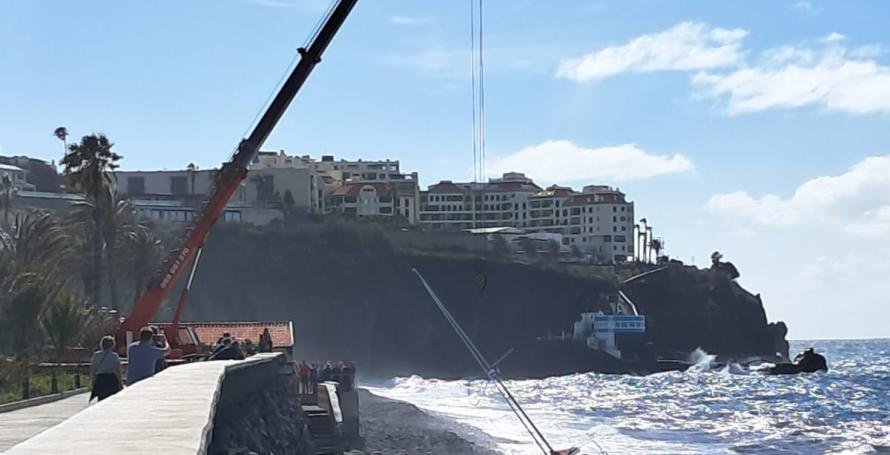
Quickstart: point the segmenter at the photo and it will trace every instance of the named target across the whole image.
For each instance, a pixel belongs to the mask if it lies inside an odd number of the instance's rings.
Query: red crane
[[[310,40],[308,46],[298,49],[301,58],[247,138],[242,139],[230,160],[224,163],[216,178],[216,182],[190,226],[181,245],[170,253],[146,289],[137,301],[129,315],[123,320],[116,334],[118,352],[125,354],[127,345],[139,332],[142,327],[148,325],[189,262],[194,260],[190,277],[180,296],[172,323],[165,332],[167,339],[180,355],[186,350],[196,349],[196,346],[187,346],[187,340],[178,340],[177,336],[182,310],[187,297],[203,245],[209,232],[248,173],[248,167],[314,68],[320,61],[323,53],[356,4],[357,0],[339,0],[329,11],[326,17]]]

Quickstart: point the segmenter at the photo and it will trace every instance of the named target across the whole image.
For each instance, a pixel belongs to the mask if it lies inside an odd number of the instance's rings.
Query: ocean
[[[890,339],[791,341],[792,356],[809,345],[828,358],[830,372],[789,376],[765,376],[735,364],[717,369],[708,368],[708,355],[687,372],[670,372],[641,377],[586,373],[536,380],[507,380],[507,385],[555,448],[580,447],[587,454],[842,454],[890,453]],[[541,454],[492,386],[483,380],[445,381],[414,376],[394,379],[369,389],[372,393],[413,403],[418,407],[458,421],[490,441],[505,454]]]

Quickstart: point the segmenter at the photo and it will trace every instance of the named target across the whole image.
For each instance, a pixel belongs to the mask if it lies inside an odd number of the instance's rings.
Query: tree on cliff
[[[102,207],[103,194],[112,183],[114,170],[120,165],[116,164],[122,157],[112,150],[113,144],[103,134],[83,136],[80,143],[69,144],[67,153],[61,162],[64,169],[63,173],[69,186],[74,188],[83,193],[87,200],[92,203],[91,217],[92,221],[92,230],[88,233],[91,246],[91,270],[92,278],[90,288],[90,295],[93,302],[98,304],[100,300],[100,282],[104,242],[103,211],[110,211],[112,207]]]
[[[730,262],[722,262],[723,255],[717,251],[716,251],[711,254],[711,265],[710,270],[720,272],[726,274],[729,278],[734,280],[740,276],[740,274],[735,266]]]

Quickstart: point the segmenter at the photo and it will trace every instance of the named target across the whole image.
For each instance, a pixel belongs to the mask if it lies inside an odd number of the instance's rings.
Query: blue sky
[[[622,188],[665,239],[669,253],[702,266],[715,248],[740,267],[743,286],[762,294],[769,318],[786,320],[794,338],[888,337],[890,281],[890,75],[890,2],[759,1],[721,2],[492,0],[485,3],[487,158],[490,172],[517,169],[546,184],[608,183]],[[204,168],[218,166],[238,142],[328,4],[322,0],[203,0],[142,2],[34,0],[0,5],[0,152],[58,159],[62,148],[51,132],[63,124],[76,136],[99,130],[114,139],[128,169],[182,168],[191,161]],[[471,179],[473,166],[470,106],[468,1],[362,0],[265,148],[286,148],[289,153],[402,160],[404,170],[418,170],[425,185],[444,178]]]

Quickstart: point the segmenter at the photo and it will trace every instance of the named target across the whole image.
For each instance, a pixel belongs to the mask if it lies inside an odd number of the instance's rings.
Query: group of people
[[[152,376],[166,367],[165,358],[170,349],[165,335],[155,326],[148,326],[140,329],[139,340],[128,345],[127,354],[126,385],[131,385]],[[115,351],[115,338],[109,335],[102,338],[99,343],[99,349],[91,357],[90,376],[92,384],[91,402],[95,397],[99,402],[123,389],[124,384],[121,359]],[[243,343],[225,332],[211,348],[208,360],[240,360],[245,358],[245,350],[249,355],[258,352],[271,352],[273,348],[273,339],[267,327],[260,336],[256,349],[248,339]]]
[[[352,362],[340,362],[335,365],[330,361],[325,362],[323,366],[318,363],[309,364],[304,359],[296,367],[300,382],[300,394],[312,394],[316,393],[318,383],[323,382],[331,381],[339,383],[342,389],[346,391],[350,390],[354,387],[355,367]]]
[[[213,345],[207,360],[243,360],[246,355],[252,355],[258,352],[273,352],[273,341],[268,328],[264,328],[263,332],[260,334],[258,344],[254,345],[250,339],[240,341],[227,332],[224,332]]]
[[[166,367],[165,357],[170,348],[164,335],[155,326],[141,328],[139,336],[139,340],[128,345],[127,352],[128,365],[127,369],[126,384],[131,385],[152,376]],[[90,375],[92,386],[90,401],[95,397],[99,402],[123,389],[123,383],[121,361],[115,350],[115,339],[111,336],[105,336],[100,340],[99,349],[91,357]]]

